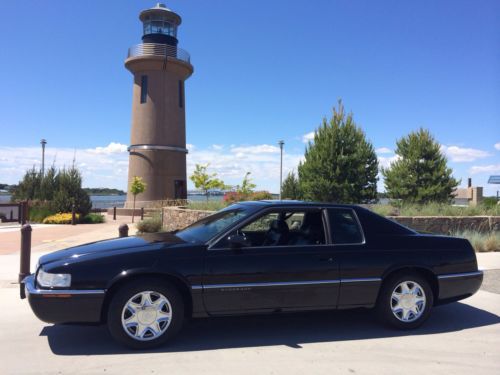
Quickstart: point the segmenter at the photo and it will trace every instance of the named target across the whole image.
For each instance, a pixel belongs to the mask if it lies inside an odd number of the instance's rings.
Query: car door
[[[338,304],[339,308],[344,307],[371,306],[375,303],[381,283],[380,273],[381,269],[377,265],[383,261],[383,255],[367,247],[361,225],[355,212],[352,208],[342,207],[328,208],[328,224],[330,229],[332,241],[337,252],[337,257],[340,263],[340,280],[341,278]]]
[[[326,217],[321,209],[287,209],[270,209],[249,220],[222,238],[208,249],[206,254],[203,279],[203,298],[205,307],[210,314],[221,314],[234,312],[286,310],[336,307],[339,287],[339,264],[334,255],[334,249],[328,242],[325,229]],[[247,235],[249,244],[240,248],[230,248],[227,239],[230,234]],[[273,238],[271,231],[277,220],[285,220],[289,238]],[[309,220],[307,225],[317,233],[301,239],[305,218]],[[284,225],[280,222],[283,230]]]

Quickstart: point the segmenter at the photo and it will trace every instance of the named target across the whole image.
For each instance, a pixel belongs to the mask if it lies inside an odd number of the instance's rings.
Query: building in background
[[[139,18],[143,24],[142,43],[130,48],[124,65],[133,75],[133,87],[131,133],[131,142],[129,148],[128,192],[134,176],[142,177],[147,186],[146,191],[138,197],[137,207],[148,207],[154,205],[153,201],[187,198],[186,168],[186,155],[185,104],[184,82],[193,72],[189,54],[178,47],[177,30],[182,18],[163,4],[158,4],[141,12]],[[129,193],[124,207],[131,208],[133,196]]]
[[[468,178],[468,188],[458,188],[452,193],[454,196],[454,204],[459,205],[477,206],[482,202],[483,198],[483,187],[472,187],[472,179]]]

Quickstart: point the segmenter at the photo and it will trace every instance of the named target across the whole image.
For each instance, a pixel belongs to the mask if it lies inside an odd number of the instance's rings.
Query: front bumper
[[[105,290],[70,290],[40,289],[36,288],[34,275],[30,275],[24,279],[21,288],[24,288],[26,294],[31,308],[36,316],[42,321],[50,323],[93,323],[101,321],[101,315],[105,294]],[[21,296],[24,294],[22,290]]]
[[[439,294],[438,302],[443,303],[455,301],[469,297],[478,291],[483,281],[483,271],[475,271],[473,272],[440,275],[438,276]]]

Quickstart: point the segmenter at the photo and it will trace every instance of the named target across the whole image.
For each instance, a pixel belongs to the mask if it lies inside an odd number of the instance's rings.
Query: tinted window
[[[251,211],[240,208],[235,208],[233,209],[225,209],[198,221],[184,229],[176,233],[177,236],[186,241],[191,242],[206,242],[220,233],[239,220],[240,220],[249,215]]]
[[[232,233],[245,236],[248,247],[273,246],[283,246],[318,245],[325,244],[325,235],[321,212],[319,211],[286,211],[276,210],[259,217],[242,227]],[[216,247],[221,248],[228,247],[227,238],[221,240]]]
[[[363,242],[363,236],[356,217],[354,213],[351,209],[328,209],[329,214],[330,226],[332,233],[333,244],[355,244]]]

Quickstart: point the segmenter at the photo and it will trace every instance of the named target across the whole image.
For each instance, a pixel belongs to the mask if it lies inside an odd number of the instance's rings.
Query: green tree
[[[346,115],[342,101],[339,100],[337,109],[333,107],[333,115],[329,122],[325,117],[322,124],[316,131],[313,142],[309,142],[306,148],[304,161],[299,163],[298,172],[301,191],[304,199],[326,202],[353,203],[364,203],[376,199],[377,195],[376,189],[378,169],[378,160],[372,144],[367,140],[363,131],[354,122],[352,112]]]
[[[203,191],[208,203],[209,190],[214,189],[224,189],[226,186],[223,181],[216,178],[217,174],[216,173],[208,174],[207,171],[209,164],[204,165],[196,164],[194,173],[190,177],[196,188]]]
[[[396,154],[399,158],[391,164],[389,168],[382,168],[382,173],[385,179],[385,187],[389,197],[393,199],[400,199],[405,203],[414,203],[421,204],[431,202],[449,202],[452,198],[451,194],[460,182],[452,177],[452,169],[447,167],[447,160],[441,151],[440,146],[428,130],[422,128],[417,131],[411,133],[397,141]]]
[[[81,173],[74,164],[70,167],[61,169],[55,178],[55,185],[57,188],[53,196],[53,200],[55,208],[58,212],[71,212],[74,204],[75,210],[82,217],[86,215],[91,211],[92,205],[90,198],[86,192],[82,189],[82,178]]]
[[[239,185],[236,186],[236,192],[245,195],[250,195],[254,190],[256,186],[252,181],[253,180],[249,177],[251,173],[252,172],[246,172],[246,173],[243,179],[241,186]]]
[[[282,189],[282,198],[285,199],[300,200],[301,198],[300,186],[299,181],[297,177],[294,172],[290,172],[287,176],[283,182]]]
[[[146,190],[147,184],[143,181],[142,177],[134,176],[130,187],[130,191],[133,195],[133,205],[132,224],[134,221],[135,216],[135,212],[136,196],[141,193],[142,193]]]

